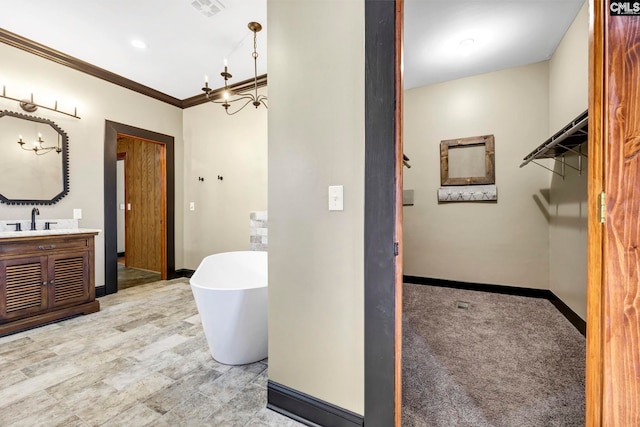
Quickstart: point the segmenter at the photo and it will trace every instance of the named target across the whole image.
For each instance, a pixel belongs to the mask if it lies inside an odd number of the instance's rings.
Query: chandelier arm
[[[244,95],[239,97],[235,99],[227,99],[225,100],[224,98],[220,99],[220,100],[207,97],[210,102],[218,104],[232,103],[240,100],[247,99],[252,102],[254,99],[252,94],[247,94],[249,95]]]
[[[229,115],[233,115],[239,112],[247,106],[251,101],[252,100],[247,100],[244,105],[235,111],[231,112],[229,112],[228,108],[226,109],[225,110],[228,116]]]
[[[54,149],[56,147],[46,147],[48,148],[39,149],[34,153],[37,155],[42,155],[46,154]]]
[[[40,156],[48,153],[54,149],[58,154],[62,152],[62,150],[60,147],[60,135],[58,135],[58,146],[45,146],[41,145],[45,142],[39,135],[37,142],[37,145],[32,146],[34,147],[25,148],[25,143],[20,135],[20,138],[17,142],[22,150],[33,152],[36,155]]]
[[[242,96],[232,100],[230,99],[226,101],[229,103],[231,103],[246,99],[247,100],[249,100],[246,102],[251,102],[255,100],[253,96],[254,95],[248,95]]]

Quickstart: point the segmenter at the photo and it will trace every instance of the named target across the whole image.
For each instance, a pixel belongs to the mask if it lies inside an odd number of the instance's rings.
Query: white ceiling
[[[405,88],[409,89],[448,80],[539,62],[550,58],[583,4],[583,0],[405,0],[404,67]],[[466,39],[475,39],[473,50],[465,55],[460,48],[460,42]]]
[[[253,48],[252,32],[246,27],[249,22],[256,21],[263,25],[263,30],[258,33],[258,74],[266,74],[266,0],[6,0],[2,0],[3,10],[11,13],[0,13],[0,27],[177,98],[182,99],[201,93],[205,75],[209,76],[210,86],[217,88],[222,86],[221,73],[224,59],[228,59],[229,71],[233,76],[233,83],[253,77],[253,61],[251,55]],[[195,4],[218,5],[222,11],[212,16],[207,16],[192,5]],[[133,38],[146,41],[147,49],[141,50],[130,45]]]
[[[249,21],[261,22],[263,29],[258,35],[258,74],[267,73],[267,51],[266,0],[102,0],[2,0],[3,10],[11,13],[0,13],[0,27],[179,99],[199,94],[205,75],[209,75],[210,87],[217,88],[223,84],[219,74],[227,57],[233,83],[253,77],[252,34],[247,27]],[[551,55],[585,0],[405,0],[405,87],[410,88],[452,79],[545,60]],[[475,38],[474,51],[465,56],[459,52],[459,42],[467,38]],[[130,46],[133,39],[143,40],[148,46],[144,51]],[[221,10],[215,14],[208,13],[216,7]]]

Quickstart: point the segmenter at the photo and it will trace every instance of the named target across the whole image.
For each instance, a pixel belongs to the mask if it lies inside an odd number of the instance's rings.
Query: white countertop
[[[7,231],[0,231],[0,239],[6,238],[25,237],[47,236],[52,235],[66,235],[71,234],[94,233],[98,233],[102,231],[98,229],[91,229],[75,228],[73,229],[63,229],[41,230]]]

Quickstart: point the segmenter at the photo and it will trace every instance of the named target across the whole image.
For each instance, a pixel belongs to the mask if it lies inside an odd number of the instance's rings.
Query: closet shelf
[[[587,141],[588,133],[588,110],[582,113],[567,125],[544,142],[525,157],[523,162],[520,166],[521,168],[531,162],[535,163],[534,160],[544,158],[555,158],[563,154],[568,151],[581,155],[585,155],[575,150],[575,148]]]

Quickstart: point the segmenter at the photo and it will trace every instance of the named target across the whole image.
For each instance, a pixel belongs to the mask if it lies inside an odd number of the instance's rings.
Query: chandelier
[[[257,32],[261,31],[262,25],[256,22],[249,22],[248,27],[253,33],[253,51],[252,55],[254,62],[254,71],[253,86],[246,89],[242,89],[233,94],[227,83],[233,77],[228,71],[228,67],[226,58],[224,64],[224,71],[220,73],[224,80],[224,87],[221,101],[214,98],[213,90],[209,86],[207,77],[205,75],[205,84],[202,90],[209,101],[223,106],[227,114],[231,115],[235,114],[243,109],[251,103],[257,109],[261,104],[268,108],[266,103],[267,97],[258,93],[257,58],[258,58],[257,47]],[[239,108],[229,110],[231,107],[239,107]]]
[[[38,138],[33,143],[31,147],[25,147],[26,142],[23,140],[22,135],[19,135],[19,139],[17,142],[23,150],[29,151],[33,151],[37,155],[43,155],[53,150],[57,153],[60,154],[62,150],[60,143],[60,137],[58,136],[58,146],[51,146],[47,147],[42,144],[45,142],[42,138],[42,134],[38,133]]]

